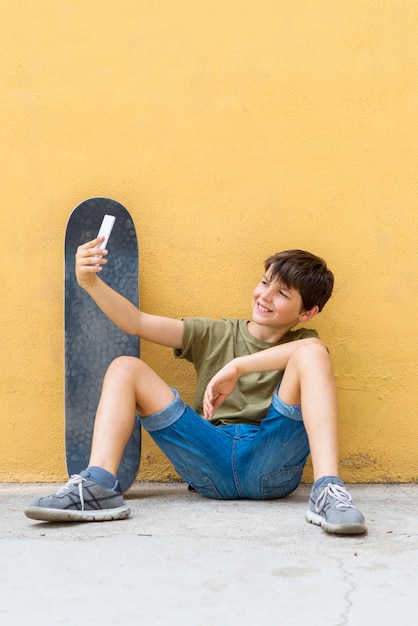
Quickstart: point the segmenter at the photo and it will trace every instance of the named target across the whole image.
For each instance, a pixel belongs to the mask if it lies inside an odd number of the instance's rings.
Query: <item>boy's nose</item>
[[[267,300],[272,300],[273,290],[272,286],[269,286],[264,292],[262,296],[263,298]]]

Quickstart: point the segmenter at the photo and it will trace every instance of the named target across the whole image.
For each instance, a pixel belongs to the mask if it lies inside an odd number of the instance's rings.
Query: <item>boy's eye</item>
[[[281,290],[279,290],[279,294],[286,298],[288,298],[288,294]]]
[[[268,284],[267,281],[268,280],[262,279],[261,282],[261,284],[266,285]]]

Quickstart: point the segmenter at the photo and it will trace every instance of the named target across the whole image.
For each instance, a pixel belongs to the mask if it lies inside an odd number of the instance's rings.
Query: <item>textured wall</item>
[[[1,0],[0,76],[2,189],[0,348],[0,481],[61,480],[65,479],[63,393],[63,237],[69,212],[84,198],[99,195],[114,197],[126,206],[136,221],[141,251],[141,300],[145,311],[169,315],[249,316],[251,291],[263,271],[263,258],[281,249],[300,246],[325,257],[337,276],[334,297],[313,324],[331,348],[340,396],[342,476],[349,481],[411,481],[418,477],[417,396],[416,372],[417,352],[417,119],[418,5],[416,1],[352,0],[211,0],[118,0],[41,0],[34,2]],[[169,350],[142,344],[142,356],[190,400],[195,376],[189,365],[175,361]],[[146,439],[141,477],[157,479],[174,477],[170,466]]]

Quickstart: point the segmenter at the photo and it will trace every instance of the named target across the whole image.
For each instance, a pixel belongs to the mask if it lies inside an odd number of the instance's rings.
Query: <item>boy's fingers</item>
[[[88,248],[79,249],[77,256],[80,258],[87,258],[96,256],[101,255],[99,256],[107,255],[108,253],[107,249],[101,248],[95,247],[97,246],[93,246]]]
[[[213,414],[213,406],[211,389],[207,388],[204,395],[203,400],[203,410],[205,419],[209,419]]]
[[[217,394],[213,402],[213,409],[215,409],[219,407],[227,396],[226,394]]]
[[[212,406],[212,399],[208,396],[205,394],[203,401],[203,403],[204,407],[209,408]]]
[[[95,247],[104,241],[104,236],[100,236],[102,237],[97,237],[94,239],[90,241],[83,245],[89,248],[93,247],[93,248]]]
[[[86,254],[90,254],[93,249],[98,248],[99,245],[104,241],[104,237],[102,236],[94,239],[79,246],[77,250],[77,254],[85,255]]]

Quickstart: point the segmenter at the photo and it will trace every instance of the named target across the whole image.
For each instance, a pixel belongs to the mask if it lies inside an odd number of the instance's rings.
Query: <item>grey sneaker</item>
[[[367,532],[364,516],[357,508],[352,499],[351,496],[345,487],[336,483],[330,483],[323,488],[319,488],[310,494],[309,507],[306,513],[306,517],[307,521],[320,526],[327,532],[341,534],[362,534]]]
[[[104,521],[123,519],[130,515],[130,511],[124,500],[118,482],[116,489],[109,489],[102,486],[90,478],[87,470],[73,476],[57,493],[31,500],[24,512],[27,517],[36,520],[55,522]]]

